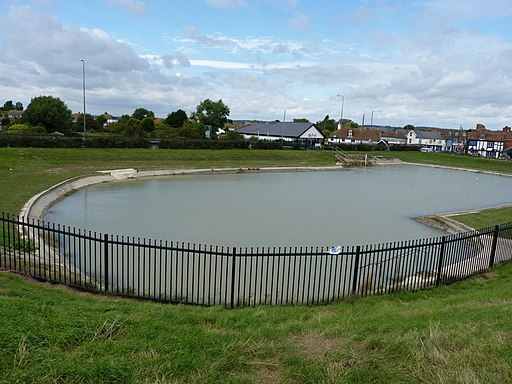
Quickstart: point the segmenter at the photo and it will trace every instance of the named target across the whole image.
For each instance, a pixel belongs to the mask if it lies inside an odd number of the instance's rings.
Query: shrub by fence
[[[134,138],[118,136],[89,136],[85,138],[76,136],[72,137],[67,136],[45,135],[36,135],[22,134],[16,135],[0,134],[0,147],[28,147],[51,148],[138,148],[149,148],[151,144],[148,138]]]
[[[0,251],[0,268],[27,275],[40,280],[63,284],[88,291],[166,302],[212,306],[241,307],[263,305],[284,305],[329,303],[350,296],[362,296],[405,290],[418,290],[450,283],[485,271],[497,264],[512,261],[512,223],[505,224],[465,233],[435,238],[365,246],[300,248],[269,248],[217,247],[159,241],[89,232],[53,224],[36,222],[3,214],[1,219],[3,236]]]

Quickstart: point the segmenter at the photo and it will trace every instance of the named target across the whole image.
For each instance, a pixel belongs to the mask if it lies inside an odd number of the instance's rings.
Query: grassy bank
[[[64,288],[28,281],[11,273],[0,272],[0,383],[24,382],[43,383],[317,383],[512,383],[512,333],[510,326],[512,311],[512,263],[461,283],[425,291],[367,298],[318,307],[284,307],[231,310],[154,304],[79,293]],[[30,196],[69,177],[91,173],[97,170],[134,167],[139,169],[288,166],[322,166],[335,164],[332,154],[324,151],[204,151],[17,149],[0,148],[0,193],[3,211],[16,213]],[[512,173],[512,163],[431,153],[396,153],[402,160],[507,173]],[[505,221],[499,210],[487,216],[485,226]]]
[[[451,216],[451,218],[463,223],[467,225],[472,228],[483,228],[502,223],[506,223],[512,221],[512,206],[507,207],[502,207],[463,214],[459,215]]]
[[[11,213],[18,212],[26,201],[35,194],[59,182],[75,176],[90,174],[100,170],[129,168],[146,169],[218,168],[229,167],[307,166],[319,166],[334,165],[333,153],[322,151],[285,151],[241,150],[160,150],[138,149],[58,149],[36,148],[0,148],[0,182],[1,210]]]
[[[164,305],[79,294],[62,288],[28,282],[15,275],[0,272],[0,382],[71,383],[304,383],[512,383],[512,332],[510,326],[512,311],[512,263],[485,275],[450,286],[422,292],[375,297],[321,307],[285,307],[234,310]]]

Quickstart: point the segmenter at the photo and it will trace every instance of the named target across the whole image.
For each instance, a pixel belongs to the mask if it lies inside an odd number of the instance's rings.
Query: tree
[[[169,125],[174,128],[178,128],[183,127],[183,126],[185,122],[188,118],[186,112],[181,109],[177,109],[179,110],[173,112],[169,114],[165,120],[165,123]]]
[[[147,117],[143,119],[140,124],[141,129],[148,133],[154,131],[155,129],[154,119],[150,117]]]
[[[139,108],[135,109],[131,117],[140,120],[142,120],[148,117],[154,118],[154,112],[146,109],[144,108]]]
[[[40,126],[36,127],[31,127],[30,125],[26,124],[12,124],[5,132],[5,133],[10,134],[42,134],[46,133],[44,128]]]
[[[22,103],[18,101],[19,102],[16,102],[14,109],[16,110],[23,111],[23,105]]]
[[[405,124],[404,129],[409,130],[414,130],[415,128],[413,125],[409,124],[407,125],[406,126]]]
[[[89,131],[97,131],[102,130],[102,126],[92,115],[88,114],[85,115],[86,125],[86,130]],[[83,131],[83,117],[84,115],[82,113],[77,116],[75,126],[74,128],[76,132],[79,132]]]
[[[71,111],[61,99],[51,96],[40,96],[32,99],[30,103],[27,107],[21,119],[24,122],[32,126],[43,126],[47,132],[62,131],[69,131],[72,126],[72,122],[73,120]]]
[[[295,118],[294,117],[293,122],[296,122],[309,123],[309,120],[306,118]]]
[[[216,102],[209,99],[206,99],[197,106],[195,116],[198,121],[204,125],[209,125],[214,127],[214,131],[216,132],[217,128],[222,128],[228,120],[228,117],[230,113],[229,107],[223,103],[221,99]]]
[[[12,100],[10,100],[5,102],[3,107],[2,108],[3,111],[7,111],[14,110],[15,108],[14,104],[13,104]]]
[[[147,132],[145,131],[141,121],[137,119],[126,116],[122,118],[117,122],[111,125],[111,130],[113,133],[123,135],[129,137],[147,137]]]
[[[95,120],[96,120],[98,127],[101,127],[98,129],[102,130],[104,128],[106,121],[107,123],[107,117],[106,119],[105,115],[101,115],[97,116]]]
[[[6,129],[10,124],[11,122],[9,117],[7,116],[3,116],[0,121],[0,126],[1,124],[2,129]]]
[[[335,120],[330,118],[327,114],[323,120],[316,123],[316,126],[323,132],[326,137],[330,136],[324,133],[324,131],[328,131],[331,133],[337,130],[337,124]]]

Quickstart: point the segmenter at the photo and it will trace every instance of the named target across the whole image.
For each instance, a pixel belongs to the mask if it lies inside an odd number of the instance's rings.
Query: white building
[[[424,148],[430,148],[431,150],[437,152],[446,150],[446,140],[442,136],[440,132],[436,131],[427,131],[417,130],[419,131],[410,130],[407,134],[407,145],[415,145],[420,146]]]
[[[274,122],[272,123],[260,123],[254,124],[237,129],[236,131],[241,134],[247,139],[253,138],[257,138],[261,140],[269,140],[273,141],[278,140],[282,140],[286,142],[300,142],[305,145],[306,148],[311,148],[320,146],[323,144],[325,137],[318,129],[315,124],[308,122]]]

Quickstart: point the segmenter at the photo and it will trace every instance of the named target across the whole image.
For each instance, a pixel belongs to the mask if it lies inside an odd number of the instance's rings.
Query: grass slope
[[[0,148],[0,196],[2,196],[1,210],[10,213],[18,212],[30,197],[47,188],[71,177],[90,174],[100,170],[129,168],[146,169],[220,168],[225,167],[248,167],[289,166],[328,166],[335,165],[333,153],[325,151],[285,151],[241,150],[161,150],[139,149],[75,149],[31,148]]]
[[[121,382],[126,383],[268,383],[364,383],[368,382],[395,383],[512,383],[512,331],[510,325],[512,313],[512,263],[490,273],[447,287],[426,291],[368,298],[320,307],[259,308],[235,310],[165,305],[81,294],[57,287],[27,281],[16,275],[0,272],[0,382],[69,383]]]

